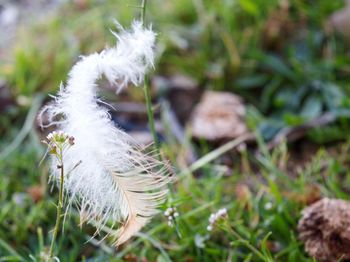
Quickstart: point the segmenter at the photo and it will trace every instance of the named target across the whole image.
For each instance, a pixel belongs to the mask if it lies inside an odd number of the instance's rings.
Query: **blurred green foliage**
[[[306,123],[327,113],[335,114],[337,121],[331,125],[310,131],[309,138],[319,143],[329,142],[348,137],[349,98],[350,84],[348,46],[344,39],[327,29],[326,21],[331,13],[343,7],[344,0],[290,0],[288,11],[284,5],[288,1],[267,0],[205,0],[179,0],[175,1],[149,0],[147,19],[159,33],[158,58],[155,74],[167,75],[182,73],[195,78],[203,89],[224,90],[240,94],[249,105],[247,120],[250,127],[259,131],[265,140],[269,140],[281,129]],[[283,145],[270,154],[243,154],[232,158],[238,164],[227,177],[227,168],[216,163],[203,166],[200,178],[192,174],[183,175],[174,186],[174,197],[179,213],[180,239],[174,229],[167,226],[165,217],[159,216],[145,229],[143,234],[118,250],[103,242],[83,244],[95,233],[89,225],[77,230],[78,219],[75,213],[67,217],[64,236],[60,237],[58,249],[61,261],[136,261],[146,258],[153,261],[261,261],[229,233],[216,229],[211,235],[206,230],[209,215],[222,207],[228,207],[231,225],[253,245],[263,252],[267,259],[272,256],[275,261],[314,261],[307,257],[297,236],[296,227],[300,212],[306,203],[290,196],[308,196],[309,184],[319,188],[321,195],[348,199],[350,177],[348,170],[349,145],[345,142],[339,153],[331,154],[321,149],[302,171],[291,174],[288,168],[288,153]],[[113,22],[114,17],[126,26],[139,15],[138,10],[127,6],[138,1],[92,1],[83,1],[84,7],[71,0],[44,21],[23,26],[19,32],[11,63],[0,63],[0,75],[5,77],[14,100],[24,97],[30,101],[38,93],[55,93],[61,81],[65,81],[69,69],[79,56],[104,49],[105,43],[113,45],[115,40],[108,30],[114,29]],[[55,213],[54,196],[46,187],[48,172],[44,166],[38,169],[41,151],[35,138],[32,134],[10,157],[0,161],[0,261],[30,261],[29,254],[36,260],[49,241],[48,235],[53,226]],[[10,138],[15,137],[27,107],[20,109],[10,108],[5,116],[0,116],[2,141],[0,147],[4,148]],[[173,165],[181,173],[177,152],[187,151],[186,145],[163,144],[163,148]],[[29,190],[34,185],[43,188],[44,194],[36,202]],[[247,157],[255,166],[250,170],[241,171],[239,163],[245,163]],[[243,182],[245,195],[237,193]],[[262,141],[259,147],[260,152],[267,152]],[[206,152],[198,150],[199,156]]]
[[[263,117],[259,128],[265,139],[269,140],[283,127],[299,125],[318,117],[327,112],[331,112],[343,119],[349,117],[349,69],[344,70],[350,62],[349,57],[344,55],[348,47],[345,41],[328,29],[327,20],[330,14],[344,5],[344,0],[312,2],[296,0],[290,1],[238,1],[226,0],[221,2],[196,0],[167,2],[155,0],[149,2],[148,19],[159,33],[159,59],[156,73],[166,75],[183,72],[196,79],[202,87],[217,90],[228,90],[239,94],[260,111]],[[0,67],[0,75],[4,74],[14,95],[30,97],[36,92],[54,93],[60,82],[65,80],[68,70],[80,55],[102,50],[107,42],[112,46],[115,41],[109,31],[114,29],[113,19],[117,18],[124,25],[128,25],[133,18],[138,16],[138,9],[126,5],[136,4],[131,1],[83,1],[84,5],[70,3],[61,8],[56,16],[49,17],[46,21],[22,28],[14,52],[14,63]],[[348,127],[347,121],[343,120],[336,125],[342,130]],[[334,140],[344,138],[344,134],[338,133]],[[316,138],[322,143],[321,136]]]

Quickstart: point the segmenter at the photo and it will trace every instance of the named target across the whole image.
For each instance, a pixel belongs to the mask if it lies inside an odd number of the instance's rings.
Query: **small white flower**
[[[176,219],[179,215],[179,214],[176,209],[175,207],[170,207],[165,210],[164,214],[166,217],[168,221],[168,225],[172,227],[173,226]]]
[[[268,210],[272,209],[273,205],[271,202],[267,202],[264,207],[266,209],[264,210]]]
[[[216,213],[212,213],[209,218],[208,221],[209,221],[209,225],[207,226],[207,230],[211,232],[214,226],[217,222],[217,221],[221,219],[225,219],[228,215],[227,213],[227,209],[225,208],[221,208],[223,209],[219,209]]]
[[[217,213],[214,213],[210,215],[209,219],[209,223],[213,224],[213,222],[214,224],[217,219],[218,218]]]
[[[220,208],[217,214],[218,217],[222,216],[227,215],[227,209],[226,208],[222,208],[221,210]]]
[[[74,140],[76,139],[72,136],[70,136],[62,131],[54,131],[50,133],[46,136],[47,140],[43,140],[42,143],[46,144],[48,148],[48,153],[52,155],[56,155],[56,157],[58,157],[59,161],[62,161],[62,159],[63,158],[57,156],[63,154],[64,151],[74,145]]]

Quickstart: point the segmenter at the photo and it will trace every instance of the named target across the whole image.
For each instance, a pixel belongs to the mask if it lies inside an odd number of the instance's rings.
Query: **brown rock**
[[[350,259],[350,202],[342,200],[325,198],[302,210],[302,217],[300,220],[298,225],[299,237],[305,244],[305,251],[311,256],[322,261],[337,261]]]
[[[330,25],[334,28],[334,30],[344,35],[350,43],[350,0],[346,0],[347,5],[342,9],[337,11],[333,14],[331,16],[329,20]]]
[[[193,137],[198,138],[203,138],[207,140],[214,141],[225,139],[232,139],[240,136],[248,132],[244,119],[245,113],[245,107],[240,97],[228,92],[222,92],[206,91],[203,95],[201,100],[194,110],[191,117],[191,124]]]

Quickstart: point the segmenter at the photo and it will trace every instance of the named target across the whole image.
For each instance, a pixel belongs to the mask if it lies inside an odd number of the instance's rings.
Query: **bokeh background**
[[[177,227],[168,227],[166,217],[161,214],[134,239],[118,249],[112,247],[110,239],[88,241],[94,233],[93,226],[78,227],[78,217],[74,209],[67,218],[64,234],[59,237],[58,255],[62,261],[241,261],[261,261],[226,230],[207,232],[208,216],[223,206],[228,209],[230,222],[238,232],[275,261],[312,261],[298,238],[297,224],[302,208],[326,196],[349,200],[350,180],[348,165],[350,122],[350,2],[342,0],[210,0],[148,0],[146,20],[158,34],[156,66],[149,76],[154,105],[157,130],[163,154],[170,162],[178,179],[173,186],[172,201],[162,207],[176,206],[180,214]],[[37,115],[41,107],[52,99],[49,95],[56,93],[61,82],[66,82],[68,71],[81,55],[86,55],[116,44],[110,30],[116,30],[114,19],[127,28],[140,14],[140,10],[134,7],[139,2],[124,0],[36,0],[0,0],[0,261],[23,261],[39,259],[49,242],[49,232],[54,227],[56,189],[47,183],[49,174],[46,163],[38,165],[46,150],[40,141],[49,130],[39,129]],[[149,130],[142,88],[131,87],[116,95],[111,86],[101,81],[101,97],[116,108],[110,112],[114,122],[143,145],[153,142]],[[239,139],[245,136],[250,137],[237,147],[223,150],[220,146],[233,139]],[[201,157],[210,155],[210,161]]]

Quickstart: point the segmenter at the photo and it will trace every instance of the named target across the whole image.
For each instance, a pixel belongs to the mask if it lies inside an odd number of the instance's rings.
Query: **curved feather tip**
[[[119,89],[124,87],[129,83],[139,85],[143,80],[145,74],[149,68],[153,67],[154,56],[155,34],[152,30],[143,28],[141,22],[134,22],[130,31],[123,30],[118,34],[113,33],[117,39],[117,45],[100,53],[96,53],[82,58],[72,69],[66,86],[62,85],[55,101],[44,109],[47,113],[52,125],[57,124],[57,128],[75,137],[75,145],[66,152],[63,158],[65,169],[70,173],[65,175],[64,189],[69,197],[69,204],[76,204],[83,215],[81,221],[94,222],[99,233],[106,223],[120,224],[124,225],[118,231],[116,244],[120,245],[126,241],[138,231],[158,212],[157,208],[165,199],[167,192],[168,175],[165,168],[159,169],[162,165],[150,155],[143,154],[141,150],[126,133],[117,128],[110,119],[107,109],[98,105],[96,81],[104,76]],[[58,182],[59,176],[53,158],[51,177]]]

